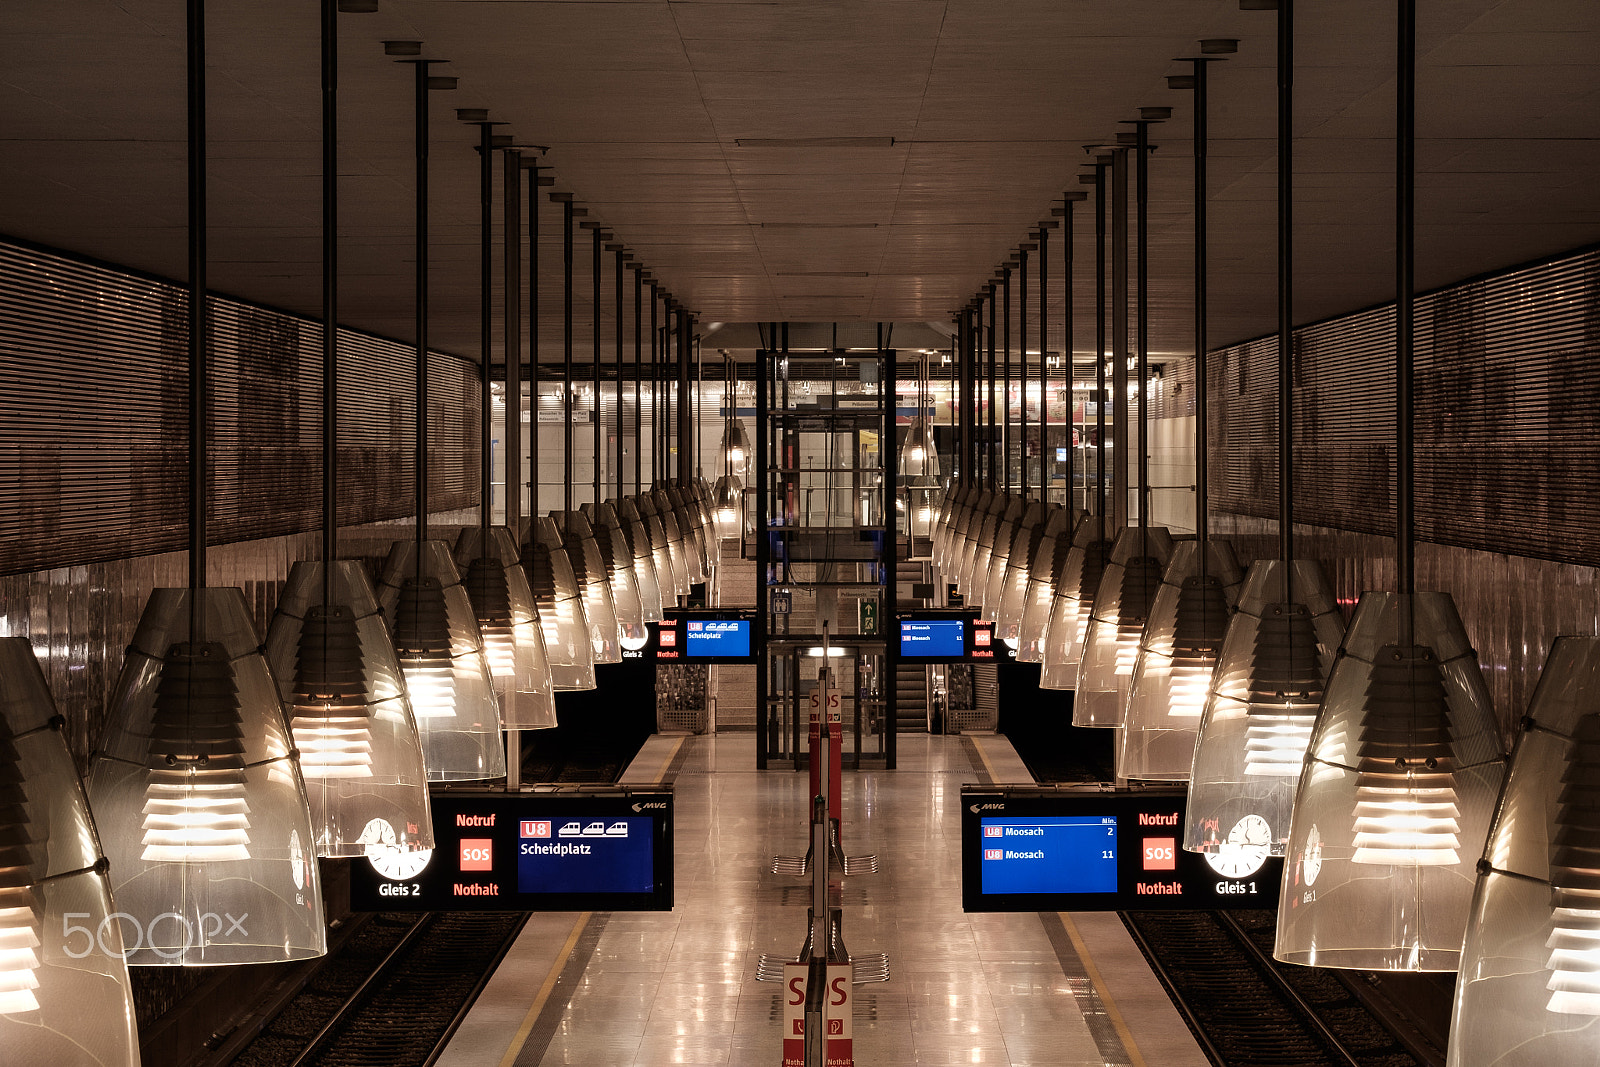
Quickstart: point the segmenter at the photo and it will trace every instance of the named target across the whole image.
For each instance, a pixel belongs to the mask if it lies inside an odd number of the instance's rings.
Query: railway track
[[[1444,1055],[1413,1034],[1400,1033],[1369,1007],[1351,983],[1336,972],[1279,964],[1270,957],[1270,913],[1247,913],[1153,912],[1122,912],[1123,921],[1214,1064],[1224,1067],[1437,1067]]]

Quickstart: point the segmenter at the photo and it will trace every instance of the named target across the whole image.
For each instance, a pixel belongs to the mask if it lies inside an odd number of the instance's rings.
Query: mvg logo
[[[520,838],[550,838],[552,833],[552,822],[548,820],[520,820]]]

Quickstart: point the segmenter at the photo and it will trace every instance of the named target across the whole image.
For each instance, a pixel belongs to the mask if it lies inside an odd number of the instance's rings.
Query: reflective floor
[[[671,779],[676,793],[676,906],[671,913],[536,914],[441,1059],[441,1067],[708,1064],[772,1067],[782,1062],[779,986],[754,979],[760,954],[795,955],[804,941],[808,884],[769,873],[774,855],[804,853],[807,776],[789,771],[756,772],[753,734],[651,739],[624,780],[639,784]],[[888,953],[891,981],[855,986],[855,1059],[864,1067],[949,1064],[1202,1066],[1206,1061],[1113,914],[963,914],[960,905],[958,800],[962,782],[1026,780],[1004,738],[968,739],[905,735],[899,739],[899,770],[847,774],[844,781],[844,852],[878,854],[881,872],[845,881],[843,938],[854,954]]]

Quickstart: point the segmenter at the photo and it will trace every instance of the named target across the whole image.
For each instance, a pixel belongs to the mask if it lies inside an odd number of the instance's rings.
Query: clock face
[[[1258,871],[1271,853],[1271,829],[1266,820],[1259,815],[1251,814],[1243,817],[1229,832],[1225,840],[1221,842],[1217,851],[1204,853],[1207,861],[1216,872],[1230,878],[1244,878]]]
[[[1322,844],[1318,828],[1313,824],[1308,833],[1302,861],[1302,872],[1305,883],[1308,887],[1314,885],[1322,864]]]
[[[296,830],[291,830],[288,847],[291,877],[297,890],[304,889],[306,885],[306,862],[305,853]]]
[[[373,818],[364,828],[358,840],[365,845],[365,854],[374,870],[389,880],[405,880],[417,876],[431,861],[432,850],[403,850],[396,846],[396,835],[394,829],[385,819]]]

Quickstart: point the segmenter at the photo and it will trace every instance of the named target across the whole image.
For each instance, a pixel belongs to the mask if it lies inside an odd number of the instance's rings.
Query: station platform
[[[773,856],[805,852],[808,777],[803,772],[756,770],[753,733],[708,736],[651,738],[623,776],[626,784],[672,783],[675,790],[676,906],[671,913],[547,913],[534,915],[440,1058],[439,1067],[535,1067],[562,1064],[614,1067],[695,1064],[772,1067],[782,1062],[780,985],[755,980],[760,954],[794,955],[804,941],[808,882],[770,873]],[[844,852],[878,854],[880,871],[845,880],[843,936],[852,953],[888,953],[891,980],[855,986],[855,1062],[867,1067],[964,1064],[1201,1067],[1208,1062],[1115,913],[965,914],[960,907],[960,785],[1030,782],[1025,766],[1003,736],[945,737],[909,734],[898,738],[898,769],[844,774]]]

